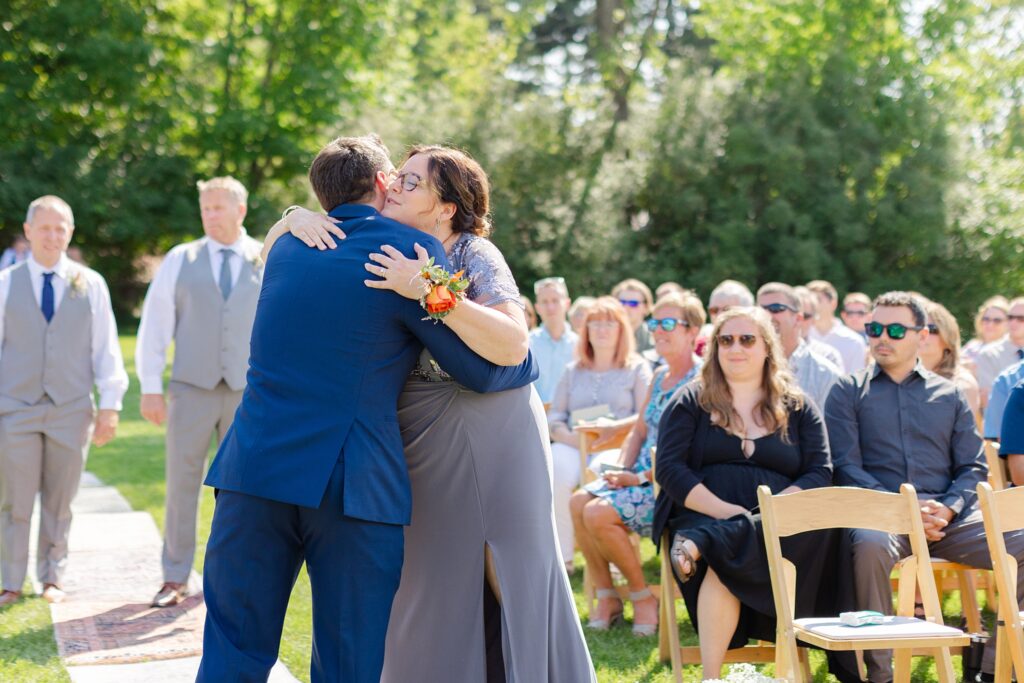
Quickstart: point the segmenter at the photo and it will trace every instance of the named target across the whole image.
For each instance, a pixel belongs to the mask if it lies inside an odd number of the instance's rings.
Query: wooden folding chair
[[[987,440],[984,443],[985,457],[989,472],[988,477],[988,482],[993,490],[997,491],[1001,491],[1007,488],[1010,481],[1011,481],[1007,466],[1007,460],[999,457],[999,452],[1000,446],[999,442]]]
[[[1022,624],[1022,613],[1016,600],[1018,575],[1017,560],[1007,552],[1004,537],[1006,532],[1024,529],[1024,487],[1016,487],[994,492],[992,485],[983,482],[978,484],[977,491],[984,522],[985,532],[992,561],[998,599],[998,609],[996,625],[997,648],[995,670],[995,681],[1011,681],[1011,670],[1015,670],[1018,681],[1024,679],[1024,628]]]
[[[798,641],[835,651],[895,649],[894,681],[909,682],[911,659],[914,649],[926,650],[935,657],[939,680],[943,683],[954,683],[950,648],[966,646],[971,639],[960,630],[943,625],[941,611],[917,497],[912,485],[903,484],[899,494],[844,487],[828,487],[775,496],[766,485],[758,488],[758,495],[777,617],[775,675],[799,683],[807,680],[805,671],[799,664]],[[909,536],[912,553],[904,562],[901,570],[897,614],[883,625],[854,628],[842,626],[838,618],[794,618],[796,567],[782,557],[780,538],[808,531],[836,528],[845,529],[862,528]],[[920,588],[926,618],[913,618],[916,587]]]
[[[671,663],[675,683],[683,683],[682,666],[701,664],[700,650],[699,646],[680,647],[678,625],[676,617],[676,601],[682,597],[673,575],[669,550],[671,546],[671,535],[666,530],[661,540],[659,623],[659,657],[662,662]],[[757,644],[728,650],[724,659],[724,663],[772,663],[775,657],[775,648],[769,644]],[[652,449],[652,478],[656,467],[656,450]],[[655,497],[660,489],[653,477]]]

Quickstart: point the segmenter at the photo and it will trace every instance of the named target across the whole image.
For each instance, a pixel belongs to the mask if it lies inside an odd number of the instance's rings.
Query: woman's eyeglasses
[[[1024,322],[1024,315],[1014,315],[1012,314],[1007,316],[1007,320],[1011,322]]]
[[[422,177],[415,173],[411,172],[398,173],[393,171],[390,176],[393,182],[397,182],[404,191],[411,192],[415,190],[423,181]]]
[[[663,318],[661,319],[651,318],[645,321],[649,332],[654,333],[659,327],[666,332],[672,332],[678,325],[686,328],[691,327],[688,321],[675,318]]]
[[[904,338],[908,330],[919,331],[926,328],[923,326],[908,326],[898,323],[893,323],[886,325],[876,322],[870,322],[865,325],[865,334],[871,338],[878,338],[882,336],[884,330],[891,340],[900,340]]]
[[[1002,317],[994,317],[984,316],[981,318],[981,322],[987,324],[1002,324],[1006,322],[1008,318]]]
[[[862,317],[868,315],[868,311],[859,309],[845,309],[844,307],[843,311],[847,316],[852,317]]]
[[[645,302],[641,300],[619,299],[620,304],[627,307],[634,308],[638,307],[645,303]]]
[[[937,335],[939,334],[939,330],[938,326],[934,323],[930,323],[926,325],[926,327],[930,334]]]
[[[617,321],[611,320],[596,320],[592,321],[588,321],[587,324],[588,329],[593,330],[608,330],[616,328],[619,324]]]
[[[730,348],[738,341],[741,347],[749,349],[754,346],[758,339],[757,335],[747,334],[738,335],[726,334],[721,334],[717,337],[719,348]]]

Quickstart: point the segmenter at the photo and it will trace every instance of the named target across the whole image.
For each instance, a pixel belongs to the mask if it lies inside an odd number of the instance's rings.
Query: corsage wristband
[[[464,270],[451,274],[441,266],[435,265],[432,257],[420,272],[421,277],[427,282],[429,289],[420,299],[420,304],[427,313],[428,319],[441,320],[451,313],[465,296],[464,290],[468,287],[468,281],[463,278]]]

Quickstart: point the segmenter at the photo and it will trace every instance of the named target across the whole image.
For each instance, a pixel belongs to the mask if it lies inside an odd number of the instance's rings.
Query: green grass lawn
[[[87,468],[108,484],[116,486],[134,508],[151,513],[162,530],[164,515],[164,465],[163,430],[144,422],[139,415],[139,392],[134,370],[135,337],[124,336],[120,340],[133,384],[125,400],[117,439],[103,448],[92,450]],[[58,658],[47,605],[40,598],[29,598],[0,614],[0,681],[46,683],[70,680]],[[668,683],[671,679],[671,669],[658,661],[656,638],[638,639],[633,637],[629,629],[620,627],[606,633],[587,632],[587,639],[601,683]],[[293,591],[279,656],[295,676],[309,682],[311,603],[309,583],[304,570]],[[195,568],[201,571],[214,503],[211,491],[204,488],[200,504],[198,549]],[[677,605],[682,644],[697,645],[697,639],[680,600]],[[650,581],[657,581],[658,567],[651,542],[645,541],[642,550],[645,570]],[[936,681],[934,666],[929,658],[918,658],[913,676],[914,681]],[[582,571],[577,571],[572,580],[577,606],[584,620],[587,615],[582,592]],[[812,652],[812,664],[816,681],[835,681],[824,669],[823,656]],[[958,623],[959,597],[952,593],[943,604],[949,623]],[[686,680],[695,680],[698,670],[694,666],[686,675]],[[631,605],[626,605],[626,618],[632,619]],[[770,675],[772,666],[765,666],[763,672]],[[577,554],[577,566],[582,566],[582,558]],[[954,658],[954,663],[959,671],[959,658]]]

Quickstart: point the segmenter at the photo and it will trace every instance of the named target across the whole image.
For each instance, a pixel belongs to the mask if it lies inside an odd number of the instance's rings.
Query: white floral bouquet
[[[728,675],[723,679],[706,679],[703,683],[784,683],[783,679],[770,678],[759,673],[753,665],[746,663],[731,666]]]

